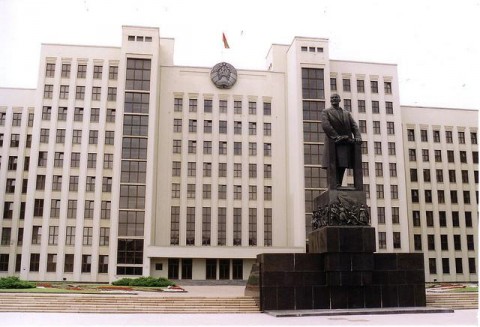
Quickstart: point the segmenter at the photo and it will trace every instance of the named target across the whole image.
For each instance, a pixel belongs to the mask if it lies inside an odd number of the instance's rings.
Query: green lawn
[[[478,286],[474,287],[469,287],[453,289],[448,292],[450,292],[454,293],[471,292],[478,292]]]

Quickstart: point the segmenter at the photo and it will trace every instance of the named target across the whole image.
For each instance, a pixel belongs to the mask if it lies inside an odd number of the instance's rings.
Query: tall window
[[[324,76],[323,69],[311,68],[302,68],[302,94],[304,99],[324,99]]]
[[[233,245],[236,246],[241,246],[242,240],[242,231],[241,233],[242,227],[242,209],[240,208],[234,208],[233,221]]]
[[[180,225],[180,207],[176,206],[172,206],[171,209],[171,219],[170,240],[170,244],[173,245],[179,245]]]
[[[59,98],[62,99],[68,99],[69,91],[69,86],[67,85],[61,85],[60,88]]]

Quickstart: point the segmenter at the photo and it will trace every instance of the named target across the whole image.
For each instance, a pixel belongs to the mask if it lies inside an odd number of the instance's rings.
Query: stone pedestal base
[[[259,298],[261,311],[272,310],[339,309],[346,308],[422,307],[426,306],[423,253],[373,253],[375,249],[374,227],[324,227],[309,234],[310,244],[317,244],[312,249],[316,253],[296,254],[261,254],[257,256],[257,266],[252,279],[257,283],[255,287],[246,286],[250,294]]]

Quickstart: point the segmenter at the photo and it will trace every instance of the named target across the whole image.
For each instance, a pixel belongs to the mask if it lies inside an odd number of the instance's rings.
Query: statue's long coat
[[[323,161],[323,168],[327,168],[330,162],[329,153],[329,147],[331,142],[329,142],[328,138],[333,140],[337,137],[346,135],[350,138],[361,138],[360,132],[358,126],[349,112],[341,108],[337,109],[333,108],[324,109],[321,115],[322,127],[325,133],[325,145]],[[336,144],[336,167],[354,168],[354,159],[353,144]]]

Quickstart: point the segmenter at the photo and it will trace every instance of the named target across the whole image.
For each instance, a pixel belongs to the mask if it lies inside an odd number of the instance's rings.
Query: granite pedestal
[[[426,306],[423,253],[375,253],[375,228],[368,226],[325,226],[316,230],[309,235],[311,253],[259,254],[257,258],[255,277],[248,284],[249,294],[258,297],[261,311],[272,310],[338,309],[357,308],[420,307]]]

